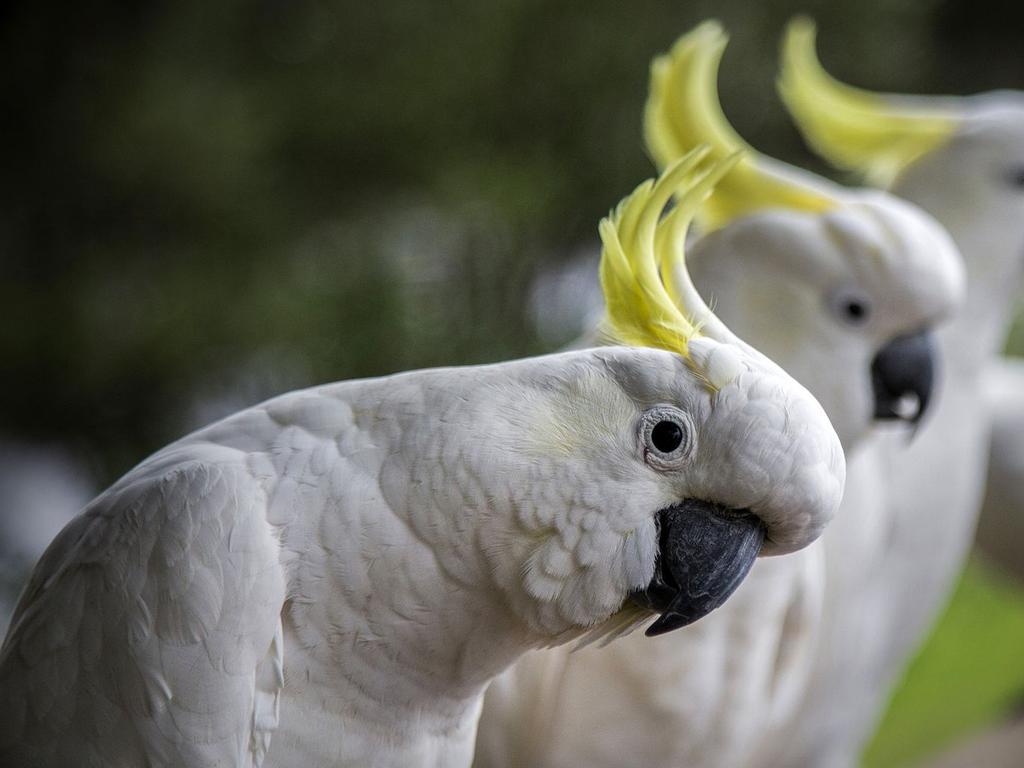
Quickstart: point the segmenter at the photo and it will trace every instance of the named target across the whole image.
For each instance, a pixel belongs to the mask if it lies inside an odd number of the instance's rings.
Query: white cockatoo
[[[630,195],[601,225],[609,332],[638,346],[584,350],[494,365],[421,371],[303,390],[249,408],[177,441],[144,461],[92,502],[49,546],[20,600],[0,656],[0,765],[122,768],[141,766],[460,766],[471,761],[478,713],[486,683],[528,649],[578,639],[609,639],[660,612],[649,634],[694,621],[726,599],[758,556],[792,552],[813,542],[837,508],[845,479],[840,442],[818,402],[780,368],[731,334],[704,305],[677,260],[675,280],[666,288],[659,276],[658,249],[680,248],[692,210],[729,163],[710,168],[696,152]]]
[[[882,192],[849,190],[749,151],[720,181],[698,217],[706,233],[690,245],[687,261],[700,292],[715,302],[716,312],[771,348],[771,355],[820,399],[849,452],[860,443],[874,421],[902,413],[915,421],[919,414],[896,406],[908,394],[926,407],[931,389],[930,329],[953,312],[963,293],[963,271],[954,244],[932,217]],[[787,715],[803,688],[814,649],[825,570],[821,548],[814,545],[790,557],[761,560],[729,602],[699,623],[662,638],[627,637],[605,648],[555,649],[531,653],[493,683],[486,697],[478,735],[478,765],[488,768],[598,766],[742,766],[754,760],[759,745]],[[709,21],[678,40],[671,53],[654,61],[644,126],[649,150],[659,165],[669,165],[699,143],[708,143],[721,157],[745,146],[726,121],[717,98],[717,72],[727,39],[719,24]],[[871,519],[844,505],[852,545],[871,537]]]
[[[872,550],[850,550],[845,534],[854,522],[845,515],[822,544],[838,566],[828,582],[826,617],[810,689],[790,725],[776,740],[772,765],[854,766],[882,711],[895,682],[943,606],[970,547],[985,476],[991,421],[983,389],[988,367],[999,358],[1024,266],[1024,100],[1020,95],[997,93],[970,98],[899,97],[873,94],[838,83],[823,70],[816,57],[813,24],[803,19],[790,25],[783,47],[779,87],[783,98],[809,144],[837,166],[859,172],[866,179],[924,208],[947,227],[962,253],[968,274],[964,309],[938,333],[946,377],[944,392],[911,445],[894,435],[884,435],[866,458],[852,459],[846,500],[874,497],[873,508],[880,510]]]

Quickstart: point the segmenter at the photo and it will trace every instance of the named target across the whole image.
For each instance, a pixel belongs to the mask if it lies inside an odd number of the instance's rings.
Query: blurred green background
[[[768,153],[827,173],[803,148],[773,94],[775,52],[782,25],[797,11],[819,20],[822,57],[835,74],[869,88],[924,93],[966,93],[998,87],[1024,88],[1020,4],[985,0],[821,2],[553,2],[537,0],[366,3],[297,1],[122,3],[6,3],[0,10],[0,121],[5,149],[0,184],[0,357],[4,362],[0,438],[9,445],[59,451],[100,488],[152,450],[197,425],[291,387],[422,366],[499,360],[553,349],[576,334],[577,326],[536,323],[546,310],[532,289],[539,277],[595,249],[597,219],[653,170],[642,149],[639,122],[649,59],[703,18],[719,17],[733,34],[720,83],[725,109],[744,137]],[[929,648],[915,665],[867,761],[873,766],[901,765],[1004,712],[1024,690],[1024,604],[1017,589],[980,565],[971,570]]]

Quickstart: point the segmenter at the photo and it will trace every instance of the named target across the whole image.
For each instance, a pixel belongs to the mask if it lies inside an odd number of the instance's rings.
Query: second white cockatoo
[[[874,94],[841,84],[826,73],[816,58],[813,24],[801,19],[790,26],[783,45],[780,93],[809,144],[838,167],[850,170],[927,210],[946,226],[962,253],[968,276],[964,309],[938,335],[947,375],[943,394],[910,447],[899,436],[884,436],[871,455],[874,465],[863,472],[856,458],[852,463],[847,497],[874,497],[881,511],[871,552],[850,552],[843,533],[854,523],[845,517],[824,541],[825,549],[849,565],[829,581],[827,618],[809,692],[789,726],[777,738],[771,765],[854,766],[875,726],[895,682],[943,606],[970,547],[985,476],[990,436],[990,410],[983,388],[1005,340],[1024,268],[1024,98],[1019,94],[995,93],[969,98],[907,97]]]
[[[776,365],[735,337],[710,312],[682,273],[669,291],[659,278],[655,247],[680,247],[692,209],[729,164],[707,169],[698,152],[634,191],[601,226],[609,332],[648,348],[603,348],[485,366],[421,371],[296,391],[238,413],[157,451],[90,503],[47,549],[21,598],[0,655],[0,764],[42,767],[233,766],[460,766],[471,760],[477,718],[485,685],[527,649],[580,639],[611,638],[660,613],[649,633],[695,621],[729,596],[758,554],[784,554],[812,543],[837,508],[845,479],[842,447],[818,402]]]
[[[956,248],[934,219],[892,196],[874,191],[852,191],[749,151],[716,187],[698,217],[705,233],[690,244],[688,262],[695,283],[720,315],[771,350],[770,355],[811,390],[824,406],[852,460],[875,421],[901,416],[916,422],[930,402],[934,372],[930,330],[950,315],[963,295],[963,271]],[[802,692],[816,646],[826,568],[820,546],[814,545],[793,556],[760,561],[729,602],[699,623],[654,641],[632,636],[604,648],[560,649],[531,653],[491,685],[479,728],[477,765],[488,768],[645,765],[738,768],[755,760],[760,746],[788,716]],[[745,146],[724,118],[717,96],[717,72],[727,40],[719,24],[701,24],[654,63],[644,125],[649,151],[659,164],[668,165],[701,142],[723,157]],[[859,549],[876,535],[871,511],[843,502],[848,546]],[[666,251],[660,255],[669,265],[677,255]],[[908,398],[919,406],[904,411]]]

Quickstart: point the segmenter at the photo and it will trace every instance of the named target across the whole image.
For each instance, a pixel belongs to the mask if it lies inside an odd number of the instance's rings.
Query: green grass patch
[[[903,682],[894,695],[881,726],[865,755],[864,768],[893,768],[910,765],[949,746],[1020,705],[1024,699],[1024,590],[1002,573],[981,561],[973,560],[963,574],[951,602],[925,646],[911,664]]]

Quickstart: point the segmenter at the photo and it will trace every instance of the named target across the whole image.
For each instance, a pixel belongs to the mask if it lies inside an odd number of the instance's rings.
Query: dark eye
[[[870,300],[858,290],[843,289],[835,293],[831,299],[832,312],[846,325],[857,326],[865,324],[871,317],[872,308]]]
[[[654,468],[666,470],[676,469],[692,455],[695,442],[695,432],[689,415],[677,407],[670,405],[657,405],[642,414],[640,425],[640,437],[644,460]]]
[[[1018,190],[1024,190],[1024,165],[1019,165],[1011,168],[1005,174],[1005,179],[1009,186]]]
[[[867,320],[869,313],[869,309],[866,302],[856,299],[852,299],[845,302],[842,307],[843,314],[852,323],[858,324]]]
[[[683,431],[681,426],[673,421],[663,420],[657,423],[653,428],[651,432],[651,441],[653,446],[662,453],[668,454],[673,452],[682,444],[683,438]]]

